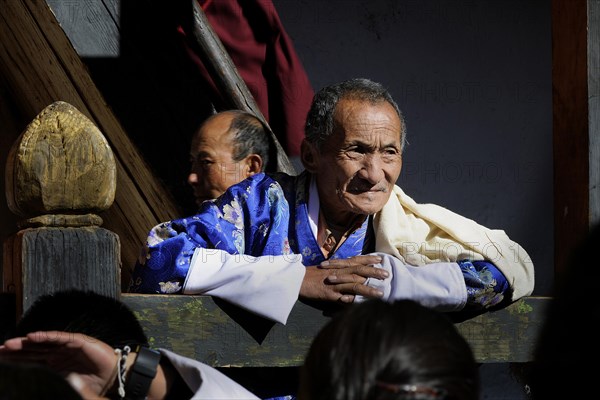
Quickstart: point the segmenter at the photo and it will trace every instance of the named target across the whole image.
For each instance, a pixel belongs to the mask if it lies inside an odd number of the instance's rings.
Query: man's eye
[[[364,149],[363,149],[359,147],[354,147],[346,149],[346,153],[348,156],[355,157],[362,155],[365,152]]]
[[[192,164],[203,168],[208,167],[213,164],[213,161],[206,159],[192,159],[190,160]]]

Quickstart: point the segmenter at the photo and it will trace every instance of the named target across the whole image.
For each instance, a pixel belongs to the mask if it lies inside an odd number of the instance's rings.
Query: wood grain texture
[[[110,18],[106,18],[107,8],[116,14],[118,20],[119,1],[85,0],[70,1],[58,0],[46,0],[57,20],[80,57],[119,57],[120,49],[118,38],[119,34],[119,26]]]
[[[81,227],[79,228],[38,228],[21,230],[7,242],[11,244],[5,248],[5,260],[3,282],[3,292],[15,292],[17,305],[16,315],[21,315],[39,296],[57,291],[74,288],[84,290],[90,290],[114,298],[120,298],[120,243],[117,235],[110,231],[97,227]]]
[[[294,307],[286,325],[276,324],[255,316],[223,301],[206,296],[155,295],[123,294],[121,298],[138,316],[153,346],[169,348],[179,353],[202,361],[216,367],[288,367],[301,365],[313,337],[330,318],[328,313],[300,302]],[[520,300],[504,309],[479,315],[457,324],[459,330],[471,345],[478,361],[487,363],[500,362],[531,362],[536,339],[544,318],[549,299],[532,297]]]
[[[113,153],[103,135],[93,123],[73,106],[65,102],[58,101],[44,108],[33,120],[14,144],[8,156],[6,176],[7,180],[6,195],[9,208],[18,215],[28,217],[61,212],[70,212],[80,214],[103,211],[109,208],[114,200],[116,184],[116,171]]]

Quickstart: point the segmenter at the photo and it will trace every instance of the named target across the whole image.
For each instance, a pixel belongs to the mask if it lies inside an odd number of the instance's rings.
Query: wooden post
[[[16,294],[17,319],[39,296],[73,288],[92,291],[116,298],[120,297],[120,244],[117,234],[100,227],[102,220],[96,213],[108,209],[114,201],[116,185],[116,166],[112,151],[103,135],[95,125],[72,105],[59,101],[48,106],[37,115],[15,142],[8,155],[6,173],[6,193],[9,209],[23,219],[19,224],[20,231],[4,242],[3,291]]]
[[[600,73],[600,0],[588,0],[588,10],[587,14],[588,28],[588,41],[587,45],[588,61],[588,111],[589,133],[589,212],[590,226],[596,225],[600,223]]]
[[[596,76],[597,70],[588,70],[588,0],[552,0],[552,58],[554,178],[555,281],[560,281],[568,262],[570,255],[588,234],[590,223],[590,194],[598,191],[590,190],[590,137],[594,136],[590,129],[589,103],[593,94],[588,92],[588,74]],[[598,43],[596,38],[592,43]]]

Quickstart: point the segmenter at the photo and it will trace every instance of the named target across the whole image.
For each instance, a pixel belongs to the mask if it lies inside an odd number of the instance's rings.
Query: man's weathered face
[[[334,113],[334,133],[322,144],[320,153],[315,151],[314,170],[316,174],[321,206],[329,218],[335,218],[338,223],[357,214],[367,215],[380,211],[386,203],[399,176],[402,164],[401,143],[401,121],[394,108],[387,101],[374,104],[360,100],[342,99],[338,104]]]
[[[248,166],[244,159],[239,162],[233,161],[234,139],[235,134],[229,130],[233,116],[227,113],[222,113],[209,118],[201,127],[193,139],[190,150],[191,163],[191,170],[187,181],[192,187],[198,206],[205,200],[217,198],[230,186],[239,182],[248,176]]]

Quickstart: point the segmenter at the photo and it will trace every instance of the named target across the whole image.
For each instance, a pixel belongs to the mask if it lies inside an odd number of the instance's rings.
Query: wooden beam
[[[589,149],[588,102],[588,64],[587,60],[588,42],[587,29],[588,25],[587,12],[587,0],[552,0],[552,43],[553,119],[554,175],[555,280],[559,280],[566,267],[571,252],[587,235],[589,227]]]
[[[251,112],[259,118],[268,129],[272,143],[275,147],[276,163],[276,170],[290,174],[295,175],[296,171],[276,137],[272,131],[257,104],[219,38],[212,28],[204,12],[196,0],[192,0],[193,4],[193,35],[201,52],[202,59],[213,80],[221,92],[224,99],[230,103],[231,107]]]
[[[314,336],[330,318],[329,313],[300,302],[294,307],[286,325],[276,324],[255,316],[228,303],[208,296],[157,295],[146,295],[123,293],[120,299],[134,311],[142,324],[152,346],[166,348],[216,367],[293,367],[301,365]],[[488,312],[456,323],[458,329],[472,347],[477,361],[483,363],[521,363],[533,361],[533,354],[552,299],[547,297],[526,297],[503,309]],[[15,294],[0,294],[0,335],[6,334],[15,321]]]
[[[216,367],[289,367],[301,365],[313,338],[330,317],[323,311],[300,302],[294,307],[286,325],[276,324],[253,315],[230,304],[207,296],[154,295],[123,294],[121,298],[138,316],[153,346],[168,348],[186,356],[197,359]],[[501,310],[488,312],[457,323],[457,327],[471,345],[478,362],[486,363],[531,361],[537,337],[546,314],[546,307],[551,299],[531,297],[522,299]]]

